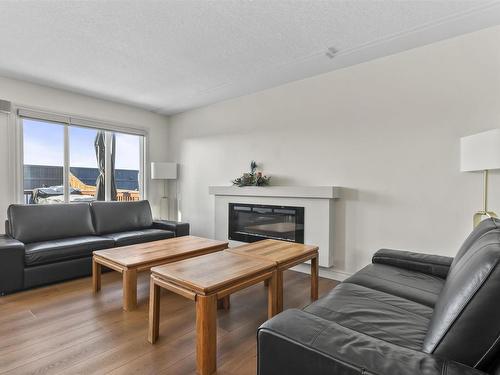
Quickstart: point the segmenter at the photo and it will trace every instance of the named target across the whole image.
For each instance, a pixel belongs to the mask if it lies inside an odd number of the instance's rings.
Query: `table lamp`
[[[473,223],[474,227],[478,225],[484,217],[497,217],[496,213],[488,209],[488,174],[489,170],[500,169],[500,128],[464,137],[460,138],[461,148],[461,164],[460,171],[465,172],[483,171],[483,208],[474,214],[473,219]]]
[[[163,206],[166,205],[167,218],[168,220],[168,198],[166,192],[166,180],[173,180],[177,179],[177,163],[169,162],[151,162],[151,179],[158,180],[164,180],[163,189],[163,196],[161,197],[160,208],[160,218],[163,219]]]

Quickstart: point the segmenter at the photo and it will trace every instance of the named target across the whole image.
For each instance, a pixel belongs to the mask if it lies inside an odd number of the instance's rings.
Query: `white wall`
[[[167,157],[167,137],[168,130],[166,117],[136,108],[69,92],[20,81],[0,77],[0,98],[21,105],[45,109],[51,111],[83,116],[100,120],[121,123],[147,130],[149,135],[149,159],[153,161],[165,161]],[[9,170],[12,166],[12,162],[9,158],[9,148],[7,143],[11,141],[8,134],[9,128],[8,116],[0,112],[0,177],[0,218],[2,222],[0,233],[4,233],[3,222],[7,207],[14,199],[13,182],[7,178]],[[153,207],[154,214],[158,215],[162,184],[157,181],[149,181],[147,193]]]
[[[208,186],[229,184],[230,180],[246,170],[251,159],[261,162],[266,173],[272,175],[274,184],[305,185],[336,185],[345,187],[344,198],[336,203],[335,246],[335,268],[342,271],[354,272],[369,262],[374,250],[383,247],[408,249],[453,256],[461,242],[471,229],[473,212],[481,206],[481,175],[459,173],[459,137],[500,126],[500,27],[495,27],[271,89],[170,117],[169,136],[169,157],[180,162],[180,190],[182,219],[191,222],[193,234],[209,236],[213,235],[213,200],[208,193]],[[491,208],[500,213],[500,175],[494,174],[491,179]]]

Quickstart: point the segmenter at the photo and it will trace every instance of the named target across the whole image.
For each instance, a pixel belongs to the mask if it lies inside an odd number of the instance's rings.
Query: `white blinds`
[[[19,108],[17,111],[19,117],[28,118],[39,120],[59,123],[68,124],[70,123],[70,117],[68,116],[60,115],[46,112],[36,111],[28,109],[23,109]]]
[[[102,122],[84,118],[54,113],[35,110],[27,108],[18,108],[17,113],[20,117],[65,124],[111,131],[135,135],[145,136],[148,133],[142,129],[138,129],[123,125],[114,124],[106,122]]]

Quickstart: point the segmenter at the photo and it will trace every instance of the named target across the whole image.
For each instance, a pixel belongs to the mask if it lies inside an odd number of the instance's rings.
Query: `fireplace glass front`
[[[239,203],[229,203],[229,239],[244,242],[253,242],[264,239],[275,239],[300,243],[304,243],[304,207],[298,207],[267,205],[241,204]]]

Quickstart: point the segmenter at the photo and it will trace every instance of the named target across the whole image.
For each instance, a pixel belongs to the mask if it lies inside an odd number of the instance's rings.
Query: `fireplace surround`
[[[229,204],[239,204],[268,205],[286,207],[304,207],[303,238],[304,244],[313,244],[319,246],[319,267],[332,267],[334,263],[334,253],[333,249],[334,239],[334,201],[339,198],[340,188],[332,186],[278,186],[256,187],[210,186],[209,193],[214,196],[214,238],[221,240],[229,240],[231,246],[237,246],[243,244],[247,241],[229,239],[229,220],[228,210]],[[342,252],[337,255],[342,261]]]

